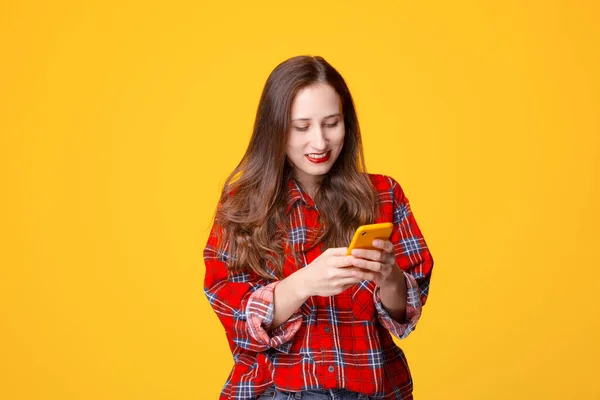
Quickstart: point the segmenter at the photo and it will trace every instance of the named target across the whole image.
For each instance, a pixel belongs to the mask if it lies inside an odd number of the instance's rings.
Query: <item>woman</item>
[[[351,95],[341,75],[321,57],[298,56],[279,64],[268,78],[261,97],[249,146],[240,163],[226,181],[217,209],[215,220],[204,253],[206,269],[205,294],[224,327],[235,363],[221,394],[221,399],[327,399],[412,399],[412,380],[404,354],[393,341],[391,334],[403,339],[414,329],[427,298],[433,260],[400,185],[389,176],[366,174],[358,121]],[[346,249],[356,228],[364,224],[389,221],[395,223],[391,241],[374,241],[377,250],[355,250],[347,257]]]

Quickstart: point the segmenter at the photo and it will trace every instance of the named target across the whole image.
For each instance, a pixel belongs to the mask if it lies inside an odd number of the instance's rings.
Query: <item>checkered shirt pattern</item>
[[[220,395],[220,399],[256,399],[270,386],[274,385],[281,390],[290,391],[343,388],[365,394],[374,399],[412,399],[413,381],[404,353],[392,339],[392,335],[400,339],[406,338],[415,328],[428,295],[433,259],[414,217],[408,200],[398,182],[389,176],[369,174],[371,181],[378,192],[380,215],[376,222],[393,222],[394,228],[392,236],[397,266],[403,271],[407,286],[407,311],[405,321],[394,321],[383,307],[378,287],[371,281],[359,282],[340,294],[328,297],[312,296],[284,323],[270,332],[265,329],[272,323],[274,313],[273,292],[279,282],[270,267],[273,279],[269,280],[247,271],[233,273],[227,268],[230,257],[226,248],[218,248],[218,238],[222,231],[218,224],[213,225],[204,252],[206,270],[204,288],[206,296],[224,328],[233,357],[234,365]],[[284,266],[285,277],[309,264],[326,249],[317,241],[319,232],[318,209],[312,200],[294,180],[290,179],[287,196],[287,214],[289,222],[287,257]],[[297,253],[297,263],[291,255],[292,249]]]

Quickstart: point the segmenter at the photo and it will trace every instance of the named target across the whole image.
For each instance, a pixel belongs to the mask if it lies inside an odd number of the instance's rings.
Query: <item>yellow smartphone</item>
[[[356,248],[359,249],[376,249],[372,246],[372,242],[377,239],[386,240],[390,239],[393,229],[393,225],[390,221],[389,222],[383,223],[364,225],[360,226],[356,231],[350,244],[347,251],[347,255],[350,255],[352,250]]]

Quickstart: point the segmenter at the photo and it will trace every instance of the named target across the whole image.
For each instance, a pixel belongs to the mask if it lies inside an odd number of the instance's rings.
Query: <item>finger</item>
[[[369,260],[376,261],[381,261],[383,257],[383,254],[381,250],[376,250],[358,249],[354,249],[351,254],[356,257]]]
[[[348,267],[333,269],[328,274],[329,278],[336,281],[342,279],[353,278],[355,280],[356,276],[355,272],[361,272],[365,271],[368,272],[368,270],[363,270],[357,267],[352,266],[348,266]]]
[[[354,256],[346,256],[344,252],[344,255],[340,256],[333,257],[329,260],[329,265],[338,268],[348,267],[352,265],[355,258]]]
[[[378,261],[382,264],[389,265],[395,265],[396,263],[396,258],[394,254],[386,253],[382,253],[382,257],[381,261]]]
[[[383,265],[379,262],[371,261],[363,259],[357,258],[356,258],[352,261],[352,265],[355,267],[372,271],[377,272],[381,271]]]
[[[347,247],[342,247],[340,248],[329,248],[325,250],[322,254],[323,255],[342,256],[346,255],[347,249]]]
[[[344,290],[349,287],[361,281],[363,279],[360,279],[354,276],[350,276],[352,277],[344,278],[338,281],[338,285],[341,287],[344,287]]]
[[[367,280],[371,281],[375,279],[376,275],[376,273],[370,271],[358,269],[358,270],[353,269],[352,272],[352,276],[361,280]]]
[[[379,249],[383,250],[383,252],[388,253],[394,253],[394,247],[392,242],[388,240],[383,240],[377,239],[373,241],[373,246]]]
[[[392,265],[396,265],[396,258],[394,254],[391,254],[385,253],[384,258],[382,262],[382,264]]]

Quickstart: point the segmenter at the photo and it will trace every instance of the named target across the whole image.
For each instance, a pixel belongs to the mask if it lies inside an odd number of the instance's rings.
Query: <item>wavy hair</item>
[[[375,222],[377,215],[377,195],[366,172],[360,130],[353,99],[343,78],[324,58],[317,56],[297,56],[284,61],[275,68],[268,77],[259,102],[252,134],[247,150],[238,165],[225,181],[214,221],[222,227],[221,243],[229,253],[229,270],[249,270],[264,278],[273,279],[266,269],[269,262],[277,276],[282,279],[286,247],[291,248],[287,232],[290,228],[286,214],[286,194],[292,171],[286,159],[286,145],[291,126],[291,106],[298,91],[313,84],[327,84],[334,88],[341,100],[345,129],[344,143],[341,151],[330,171],[324,176],[313,201],[318,205],[321,230],[318,241],[328,247],[343,247],[348,245],[355,229],[362,224]]]

